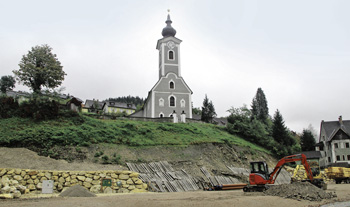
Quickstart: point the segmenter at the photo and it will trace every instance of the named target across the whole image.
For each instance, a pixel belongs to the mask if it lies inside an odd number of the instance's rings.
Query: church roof
[[[170,18],[170,16],[168,13],[167,19],[165,23],[167,24],[167,26],[163,28],[162,33],[163,37],[167,37],[170,36],[174,37],[176,33],[176,31],[171,25],[172,22]]]

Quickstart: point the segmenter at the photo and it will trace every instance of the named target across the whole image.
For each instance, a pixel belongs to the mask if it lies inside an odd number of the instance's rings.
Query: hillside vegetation
[[[50,155],[53,153],[50,149],[55,146],[88,146],[101,143],[121,144],[131,146],[144,146],[173,145],[184,146],[205,143],[226,143],[230,145],[245,146],[255,150],[271,153],[263,148],[247,141],[239,137],[228,133],[225,128],[210,124],[190,123],[160,123],[125,120],[102,120],[96,119],[82,115],[71,113],[71,116],[61,117],[53,120],[37,121],[32,121],[34,119],[14,117],[6,119],[0,119],[0,123],[1,127],[0,132],[0,145],[8,147],[25,147],[37,151],[43,155]]]

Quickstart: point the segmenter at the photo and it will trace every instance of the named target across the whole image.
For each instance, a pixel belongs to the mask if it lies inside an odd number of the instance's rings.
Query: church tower
[[[142,109],[129,116],[134,117],[144,117],[153,118],[172,117],[176,123],[179,119],[180,122],[185,122],[186,118],[192,118],[192,101],[191,96],[193,92],[191,90],[185,82],[181,74],[180,49],[181,40],[175,37],[176,31],[172,26],[172,22],[168,13],[166,23],[166,27],[163,28],[162,33],[163,38],[158,40],[156,48],[159,52],[159,61],[158,68],[159,78],[157,82],[149,92],[146,100]]]
[[[162,33],[163,38],[158,40],[157,44],[156,49],[159,50],[159,78],[164,77],[167,73],[171,72],[175,74],[180,77],[181,77],[180,57],[180,46],[181,40],[175,37],[176,31],[176,30],[171,26],[172,22],[168,13],[167,19],[165,23],[167,24],[165,28],[163,28]]]

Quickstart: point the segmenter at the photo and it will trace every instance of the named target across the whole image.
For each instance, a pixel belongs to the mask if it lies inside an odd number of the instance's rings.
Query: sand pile
[[[79,185],[75,185],[60,193],[60,195],[58,196],[65,197],[95,197],[96,195],[94,193],[90,192],[85,188]]]
[[[308,182],[296,182],[292,184],[284,184],[272,186],[267,190],[264,192],[266,195],[279,196],[285,198],[290,198],[300,200],[300,199],[312,201],[319,201],[323,199],[329,199],[335,197],[337,197],[335,193],[333,192],[327,192],[319,188]]]

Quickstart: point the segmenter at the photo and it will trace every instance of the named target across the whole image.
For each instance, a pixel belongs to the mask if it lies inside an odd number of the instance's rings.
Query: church
[[[130,117],[143,117],[152,118],[173,117],[175,122],[185,122],[186,118],[192,118],[192,103],[191,96],[193,92],[186,83],[181,75],[180,43],[183,41],[175,37],[176,31],[172,26],[172,22],[168,13],[166,23],[166,27],[163,28],[162,33],[163,38],[159,39],[157,42],[156,48],[159,52],[159,79],[157,82],[149,92],[142,109],[130,115]]]

